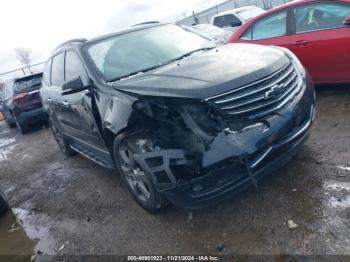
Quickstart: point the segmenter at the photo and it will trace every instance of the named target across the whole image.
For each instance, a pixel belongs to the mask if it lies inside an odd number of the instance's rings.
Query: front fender
[[[104,113],[101,117],[102,125],[103,129],[107,129],[115,135],[119,134],[123,129],[127,127],[132,114],[134,110],[132,107],[133,103],[138,99],[130,96],[126,94],[120,93],[116,96],[110,96],[106,100]]]

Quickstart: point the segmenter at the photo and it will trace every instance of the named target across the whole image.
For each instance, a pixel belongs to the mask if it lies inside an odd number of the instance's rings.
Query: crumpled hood
[[[245,44],[228,44],[216,48],[209,51],[196,53],[191,56],[179,61],[143,74],[141,74],[128,78],[113,83],[113,87],[120,90],[141,95],[154,96],[162,96],[204,99],[222,93],[226,92],[263,78],[273,73],[287,64],[289,60],[282,50],[276,48],[257,45]]]

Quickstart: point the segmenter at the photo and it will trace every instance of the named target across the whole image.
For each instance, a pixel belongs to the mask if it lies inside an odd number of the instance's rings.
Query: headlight
[[[306,76],[306,71],[304,67],[300,61],[293,52],[292,52],[286,48],[278,47],[283,50],[286,55],[291,59],[293,64],[296,69],[298,69],[299,73],[300,73],[302,78],[305,78]]]

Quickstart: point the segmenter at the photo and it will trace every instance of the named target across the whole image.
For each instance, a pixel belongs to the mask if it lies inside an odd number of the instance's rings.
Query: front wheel
[[[113,151],[116,165],[120,175],[138,204],[146,210],[151,212],[155,212],[167,206],[169,203],[162,195],[157,192],[152,182],[146,173],[137,163],[134,158],[134,153],[148,152],[152,149],[146,145],[149,140],[143,135],[135,135],[127,136],[121,139],[116,138],[114,141]]]
[[[57,144],[62,152],[67,156],[71,156],[75,154],[75,151],[71,148],[69,143],[62,133],[56,125],[50,121],[49,124],[51,128],[52,133],[55,139]]]

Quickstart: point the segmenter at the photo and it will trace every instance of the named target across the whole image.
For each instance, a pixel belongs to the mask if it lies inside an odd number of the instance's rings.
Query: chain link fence
[[[178,21],[177,20],[177,24],[182,25],[187,25],[189,26],[195,23],[195,19],[198,19],[199,23],[210,23],[211,17],[216,14],[232,9],[238,8],[246,6],[251,5],[257,6],[266,10],[270,9],[274,7],[292,1],[290,0],[229,0],[202,11],[198,12],[194,12],[194,15],[185,18]]]

